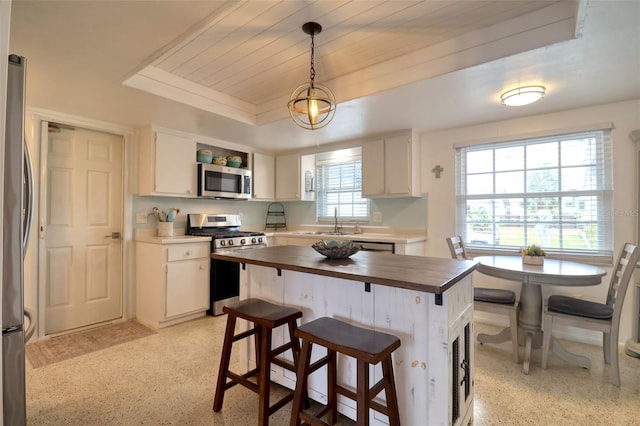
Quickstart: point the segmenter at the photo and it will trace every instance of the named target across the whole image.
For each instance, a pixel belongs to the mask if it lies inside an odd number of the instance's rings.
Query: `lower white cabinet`
[[[189,243],[191,242],[165,244],[159,243],[136,242],[136,316],[139,322],[154,328],[159,328],[174,324],[204,315],[209,306],[210,242]]]

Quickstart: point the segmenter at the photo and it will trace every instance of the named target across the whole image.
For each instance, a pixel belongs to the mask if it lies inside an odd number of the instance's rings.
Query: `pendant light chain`
[[[311,86],[313,87],[314,80],[316,75],[314,63],[314,52],[315,46],[314,39],[314,35],[312,32],[311,37],[311,65],[310,72]]]

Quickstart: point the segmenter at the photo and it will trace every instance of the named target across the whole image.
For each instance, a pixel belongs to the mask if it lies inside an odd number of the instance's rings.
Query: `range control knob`
[[[252,244],[256,244],[256,238],[254,238],[256,237],[252,238],[251,242]]]
[[[240,240],[240,244],[242,245],[246,244],[246,240],[244,238]]]
[[[261,237],[259,237],[258,240],[259,243],[263,243],[263,238]]]
[[[231,238],[228,242],[229,247],[230,246],[234,245],[234,242]]]
[[[227,243],[223,240],[220,241],[220,246],[225,246],[226,244]]]

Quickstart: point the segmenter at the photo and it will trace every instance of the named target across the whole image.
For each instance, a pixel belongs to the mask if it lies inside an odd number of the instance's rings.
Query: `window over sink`
[[[369,218],[369,200],[362,197],[362,172],[361,149],[358,147],[316,154],[316,189],[317,193],[316,212],[318,222],[333,221],[336,213],[340,221],[355,221],[366,222]]]

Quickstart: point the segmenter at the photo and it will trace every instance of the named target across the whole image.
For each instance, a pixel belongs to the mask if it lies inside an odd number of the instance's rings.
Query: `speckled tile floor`
[[[154,335],[37,369],[27,366],[27,394],[28,426],[51,425],[194,425],[239,426],[255,424],[257,396],[244,388],[235,387],[227,392],[222,412],[214,414],[211,409],[225,317],[207,317],[164,329]],[[572,342],[564,342],[568,350],[588,356],[594,366],[589,370],[573,367],[552,356],[547,371],[539,367],[539,351],[534,352],[530,375],[521,374],[521,365],[512,363],[508,345],[476,345],[475,396],[474,416],[476,425],[636,425],[640,423],[640,360],[621,354],[621,389],[610,384],[608,370],[603,365],[601,348]],[[271,425],[288,425],[290,404],[271,417]],[[477,323],[476,332],[495,332],[497,328]],[[341,417],[339,424],[352,425],[351,421]]]

